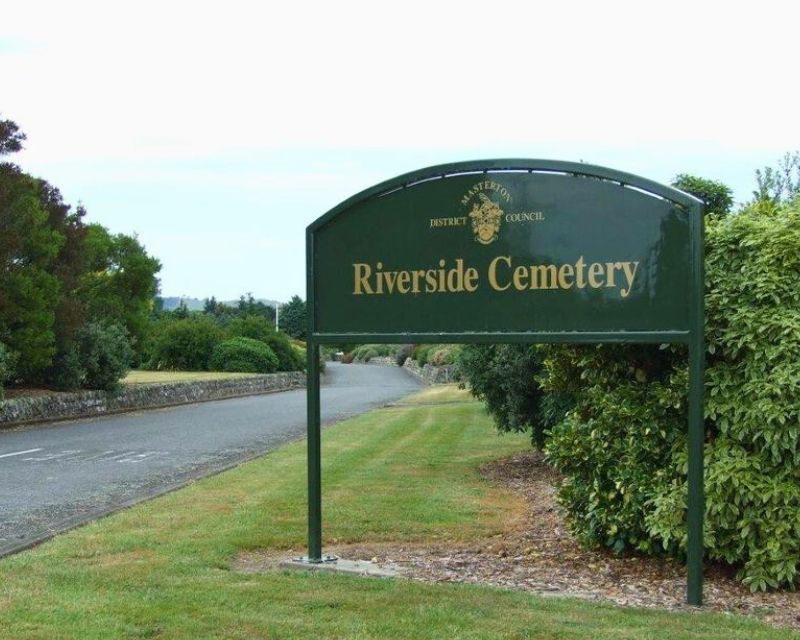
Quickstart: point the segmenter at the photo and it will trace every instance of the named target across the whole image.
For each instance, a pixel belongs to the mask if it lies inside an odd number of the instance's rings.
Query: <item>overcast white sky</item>
[[[119,232],[137,232],[149,251],[163,260],[162,294],[229,299],[251,290],[257,297],[284,299],[304,292],[304,227],[356,191],[398,174],[434,163],[489,157],[521,157],[584,160],[667,182],[677,173],[690,172],[730,184],[739,201],[749,198],[755,169],[800,146],[797,32],[800,4],[793,2],[730,3],[674,0],[669,2],[337,2],[38,2],[9,2],[0,13],[0,114],[17,122],[28,135],[27,148],[14,161],[61,188],[68,201],[85,203],[90,219]]]

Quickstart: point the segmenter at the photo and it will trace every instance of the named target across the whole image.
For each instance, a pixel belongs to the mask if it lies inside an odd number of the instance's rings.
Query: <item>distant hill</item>
[[[205,299],[201,299],[188,297],[163,297],[163,309],[166,311],[171,311],[179,307],[182,300],[190,311],[202,311],[204,307]],[[277,301],[268,299],[262,299],[260,298],[255,300],[264,303],[265,305],[274,307],[279,304],[283,304]],[[224,304],[234,307],[238,305],[239,299],[234,300],[220,301]]]

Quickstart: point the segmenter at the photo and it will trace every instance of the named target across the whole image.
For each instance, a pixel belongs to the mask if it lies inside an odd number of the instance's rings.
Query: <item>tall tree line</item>
[[[157,274],[161,267],[159,261],[148,254],[136,237],[112,233],[102,226],[85,222],[86,211],[82,206],[72,207],[64,201],[58,189],[44,180],[28,174],[5,157],[22,149],[26,136],[13,121],[0,119],[0,361],[0,374],[10,383],[44,385],[62,388],[113,386],[110,380],[134,362],[146,332],[153,299],[158,289]]]

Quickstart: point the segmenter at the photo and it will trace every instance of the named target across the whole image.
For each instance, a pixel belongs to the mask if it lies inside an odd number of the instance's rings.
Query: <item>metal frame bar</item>
[[[687,545],[687,600],[690,605],[701,606],[703,598],[703,556],[704,552],[703,531],[705,506],[704,501],[704,444],[705,436],[704,417],[705,325],[704,302],[705,287],[704,264],[704,225],[702,205],[695,205],[691,211],[691,278],[690,288],[692,292],[690,316],[692,324],[689,346],[688,452]]]
[[[513,159],[478,161],[439,165],[403,175],[365,190],[346,200],[311,224],[306,230],[307,290],[307,400],[308,424],[307,450],[308,458],[308,563],[324,563],[322,552],[321,437],[320,412],[319,345],[341,342],[428,343],[589,343],[672,343],[687,344],[689,351],[688,469],[687,532],[687,603],[698,606],[702,604],[703,591],[704,439],[704,366],[705,354],[704,331],[704,231],[702,202],[691,195],[637,176],[601,167],[559,161]],[[691,268],[690,327],[688,331],[477,333],[316,333],[316,321],[314,233],[341,213],[359,202],[427,180],[469,173],[503,171],[542,171],[595,177],[672,201],[688,210],[691,221]]]
[[[462,343],[466,344],[491,343],[517,343],[540,344],[571,343],[654,343],[658,344],[673,343],[689,344],[692,334],[687,331],[666,331],[648,332],[542,332],[520,333],[438,333],[370,334],[353,333],[333,334],[318,333],[313,335],[313,340],[318,344],[379,342],[384,343]]]
[[[314,291],[314,234],[309,230],[306,235],[307,263],[307,381],[307,417],[308,499],[308,561],[312,563],[322,563],[322,508],[321,485],[321,432],[320,409],[319,348],[313,337],[315,300]]]

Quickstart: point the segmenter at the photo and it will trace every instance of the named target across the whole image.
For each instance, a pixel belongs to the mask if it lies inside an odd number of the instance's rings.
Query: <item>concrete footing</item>
[[[294,558],[281,562],[280,567],[288,569],[312,571],[333,572],[353,575],[388,578],[395,577],[399,574],[393,566],[382,565],[364,560],[348,560],[329,556],[324,558],[322,562],[311,562],[306,558]]]

